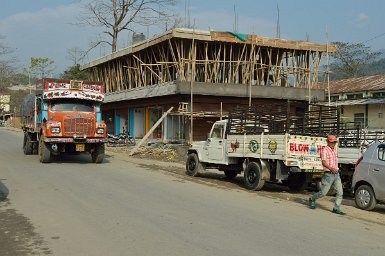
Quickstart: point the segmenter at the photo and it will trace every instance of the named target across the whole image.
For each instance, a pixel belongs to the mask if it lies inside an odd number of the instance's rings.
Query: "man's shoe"
[[[339,209],[337,209],[333,208],[332,212],[339,215],[345,215],[347,214],[343,212]]]
[[[316,204],[315,200],[314,200],[311,198],[309,198],[308,205],[310,209],[315,209],[316,208]]]

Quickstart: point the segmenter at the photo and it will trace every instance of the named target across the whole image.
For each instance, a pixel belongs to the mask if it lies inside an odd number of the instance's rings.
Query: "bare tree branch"
[[[98,45],[108,43],[111,47],[113,53],[117,50],[118,34],[124,30],[134,31],[130,27],[134,25],[134,24],[147,26],[161,23],[165,23],[172,20],[174,16],[170,11],[170,7],[174,5],[177,0],[96,0],[84,5],[84,13],[78,17],[78,25],[90,26],[103,29],[102,34],[106,34],[110,37],[110,41],[102,40],[99,42],[93,42],[91,46],[94,48]],[[91,50],[90,48],[87,52]]]

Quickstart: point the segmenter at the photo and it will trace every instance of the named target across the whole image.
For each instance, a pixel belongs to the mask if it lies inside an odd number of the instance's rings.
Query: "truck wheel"
[[[186,166],[186,174],[190,176],[197,176],[200,170],[204,169],[199,161],[197,154],[193,153],[192,153],[190,154],[189,154],[187,159]]]
[[[38,151],[39,143],[35,141],[34,143],[33,141],[33,150],[32,154],[37,155],[38,153]]]
[[[33,142],[31,140],[31,136],[28,134],[24,134],[23,149],[23,151],[25,155],[29,155],[33,153]]]
[[[250,190],[261,190],[265,184],[265,180],[262,179],[262,170],[259,164],[255,162],[250,162],[247,166],[246,170],[244,172],[244,183],[246,188]]]
[[[307,174],[305,173],[300,172],[298,173],[291,173],[289,174],[287,184],[289,188],[292,192],[300,192],[304,191],[308,184],[307,183]]]
[[[101,144],[96,147],[96,148],[91,154],[93,164],[94,163],[102,163],[104,158],[105,152],[105,145],[103,144]]]
[[[370,186],[366,185],[361,185],[355,192],[355,202],[358,208],[369,211],[375,208],[377,202],[373,190]]]
[[[224,173],[227,179],[232,179],[236,177],[238,173],[236,170],[224,170]]]
[[[51,160],[51,153],[48,144],[44,142],[44,136],[41,136],[39,141],[39,145],[38,149],[39,159],[41,163],[49,163]]]

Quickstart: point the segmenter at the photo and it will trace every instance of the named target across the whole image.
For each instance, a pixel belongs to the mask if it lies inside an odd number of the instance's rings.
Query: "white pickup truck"
[[[322,165],[320,157],[320,151],[322,147],[326,146],[326,140],[324,136],[312,136],[284,133],[273,133],[266,131],[268,126],[258,126],[258,130],[254,127],[253,132],[246,132],[247,128],[247,122],[244,126],[240,125],[233,125],[236,121],[230,119],[215,122],[212,127],[207,140],[193,143],[188,152],[188,156],[186,166],[186,173],[191,176],[195,176],[206,169],[216,169],[223,171],[227,178],[233,178],[244,171],[244,184],[247,189],[254,190],[261,190],[266,181],[287,184],[292,191],[302,191],[313,178],[313,175],[322,175]]]

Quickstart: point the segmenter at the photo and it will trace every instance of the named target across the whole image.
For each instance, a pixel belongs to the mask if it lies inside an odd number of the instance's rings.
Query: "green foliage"
[[[61,76],[62,79],[66,79],[70,80],[72,79],[85,80],[89,80],[89,75],[87,72],[80,70],[80,66],[81,65],[77,64],[68,68],[67,68]]]
[[[358,76],[363,75],[363,71],[365,67],[374,61],[376,57],[381,53],[377,52],[373,52],[370,48],[361,43],[353,43],[337,42],[333,42],[337,47],[336,52],[331,54],[332,59],[332,63],[330,65],[330,79],[335,80],[349,78],[353,78]]]
[[[51,73],[54,69],[55,68],[51,66],[54,64],[54,61],[48,58],[31,58],[31,63],[30,67],[31,73],[32,73],[38,76],[41,78],[45,77]]]

